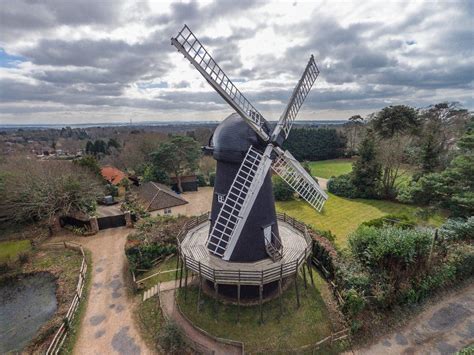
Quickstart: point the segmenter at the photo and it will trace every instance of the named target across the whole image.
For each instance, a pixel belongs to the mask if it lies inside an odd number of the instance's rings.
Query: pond
[[[57,308],[56,291],[56,284],[54,276],[48,273],[38,273],[29,275],[21,275],[16,278],[0,284],[0,353],[17,351],[21,351],[35,335],[39,328],[53,316]]]

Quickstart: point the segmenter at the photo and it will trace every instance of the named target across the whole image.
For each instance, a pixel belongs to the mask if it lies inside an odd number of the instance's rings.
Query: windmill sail
[[[328,196],[325,192],[306,171],[297,160],[293,157],[289,151],[283,151],[280,149],[276,149],[278,157],[272,165],[272,169],[286,182],[304,199],[313,207],[320,212],[325,202],[328,198]]]
[[[252,147],[250,147],[240,167],[228,192],[214,224],[208,239],[208,249],[214,254],[221,257],[225,260],[229,260],[257,196],[260,189],[272,163],[270,156],[272,149],[272,145],[268,145],[263,155],[257,151]]]
[[[289,102],[272,135],[272,140],[276,141],[281,133],[283,136],[283,140],[287,139],[294,121],[300,109],[312,86],[320,73],[312,54],[310,59],[300,80],[294,90]]]
[[[265,142],[269,140],[267,121],[264,118],[258,111],[245,97],[232,82],[207,51],[201,43],[190,30],[186,24],[175,38],[171,38],[172,43],[196,68],[225,101],[231,105],[236,111],[257,133]]]

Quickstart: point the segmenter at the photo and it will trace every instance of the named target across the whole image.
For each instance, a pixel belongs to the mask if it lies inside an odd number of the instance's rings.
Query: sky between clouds
[[[474,108],[473,89],[474,67],[474,7],[472,1],[415,2],[366,1],[272,2],[245,0],[236,1],[196,2],[64,0],[17,0],[0,4],[0,123],[74,123],[163,120],[220,120],[232,112],[231,108],[219,97],[187,60],[170,45],[170,37],[175,36],[186,22],[236,85],[268,120],[276,120],[283,110],[311,54],[315,57],[321,72],[300,113],[299,119],[345,119],[354,114],[364,115],[392,104],[405,104],[420,107],[443,101],[458,101],[469,109]]]

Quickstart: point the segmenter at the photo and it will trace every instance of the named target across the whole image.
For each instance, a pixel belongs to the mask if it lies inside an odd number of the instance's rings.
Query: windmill
[[[284,252],[280,238],[272,191],[271,170],[280,176],[302,198],[318,211],[321,210],[328,196],[292,155],[289,151],[283,149],[282,144],[288,138],[294,121],[306,97],[319,74],[319,70],[312,55],[304,71],[293,92],[289,102],[273,130],[261,114],[235,86],[188,27],[185,25],[175,38],[171,38],[171,42],[193,65],[217,92],[236,112],[227,118],[217,127],[212,139],[211,149],[217,162],[215,190],[210,218],[210,228],[206,243],[207,249],[213,256],[228,262],[254,262],[267,258],[277,261],[282,258]]]

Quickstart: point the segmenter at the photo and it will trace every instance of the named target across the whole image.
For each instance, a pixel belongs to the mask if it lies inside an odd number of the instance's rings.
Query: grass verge
[[[84,316],[87,305],[87,301],[89,297],[90,288],[92,279],[92,269],[93,271],[92,259],[90,251],[84,250],[86,257],[87,266],[86,279],[82,295],[83,295],[78,308],[76,312],[76,315],[70,325],[70,329],[62,348],[60,352],[62,354],[72,354],[74,349]]]
[[[21,253],[29,252],[31,249],[31,244],[29,240],[14,240],[8,241],[0,242],[0,263],[11,262],[15,262],[18,258]]]
[[[157,349],[157,337],[161,330],[165,322],[160,308],[158,296],[155,296],[143,302],[140,302],[136,310],[136,317],[138,321],[140,331],[144,339],[148,346],[152,349]]]
[[[285,201],[276,203],[278,212],[283,212],[318,229],[329,230],[336,235],[336,245],[339,247],[346,247],[349,234],[354,231],[363,222],[382,217],[388,214],[405,214],[416,219],[419,223],[436,226],[442,225],[444,217],[439,214],[437,214],[424,221],[416,217],[416,213],[419,207],[382,200],[348,199],[337,196],[329,193],[329,198],[326,203],[322,212],[323,213],[319,213],[306,203],[300,200]]]
[[[204,294],[201,298],[201,310],[198,314],[196,305],[198,292],[197,286],[189,287],[186,302],[184,300],[184,290],[179,290],[177,300],[184,314],[197,326],[207,331],[215,336],[244,342],[246,352],[262,352],[283,351],[287,349],[295,349],[306,345],[313,344],[331,334],[333,327],[329,313],[320,291],[325,281],[315,272],[313,272],[315,287],[311,286],[308,276],[308,289],[304,288],[302,276],[298,278],[301,306],[297,309],[296,302],[296,293],[293,285],[282,295],[283,314],[280,314],[279,298],[275,299],[263,305],[264,323],[260,325],[260,311],[259,306],[240,307],[240,322],[237,322],[238,306],[220,303],[216,321],[213,299]],[[332,349],[328,349],[328,353],[333,353]]]
[[[149,276],[158,272],[162,272],[166,271],[175,270],[176,268],[177,258],[178,257],[174,256],[153,268],[142,274],[138,275],[138,280],[143,279]],[[148,279],[143,282],[143,286],[145,290],[155,285],[159,282],[163,282],[175,280],[176,272],[167,272],[162,274],[152,277]]]

